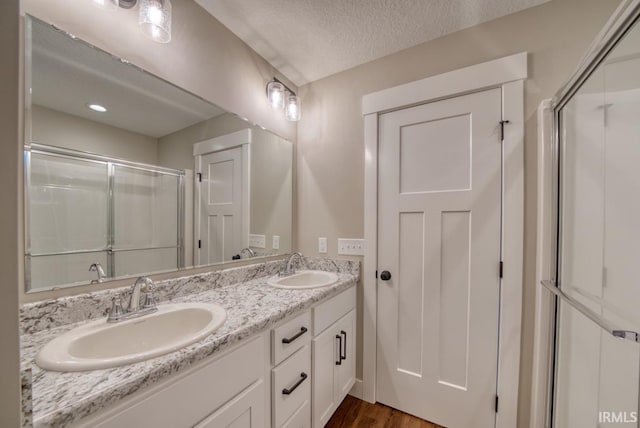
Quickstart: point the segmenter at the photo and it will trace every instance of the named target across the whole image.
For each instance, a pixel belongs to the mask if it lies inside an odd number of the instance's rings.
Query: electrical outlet
[[[266,248],[266,236],[264,235],[250,234],[249,237],[249,246],[255,248],[262,248],[262,249]]]
[[[276,250],[279,249],[280,239],[281,238],[277,235],[273,235],[272,240],[272,249]]]
[[[321,238],[318,238],[318,252],[321,253],[327,253],[327,238],[323,237],[319,237]]]
[[[338,255],[364,255],[365,243],[365,239],[338,239]]]

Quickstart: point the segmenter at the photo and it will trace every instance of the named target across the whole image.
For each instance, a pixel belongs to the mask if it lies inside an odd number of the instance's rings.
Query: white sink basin
[[[68,372],[110,368],[142,361],[181,349],[202,339],[220,328],[226,320],[226,310],[220,306],[215,304],[189,303],[159,305],[157,312],[142,317],[114,323],[108,323],[103,319],[86,324],[69,331],[52,340],[37,354],[36,363],[43,369]]]
[[[268,279],[267,283],[273,287],[291,289],[306,289],[330,286],[334,284],[338,281],[338,277],[336,273],[323,271],[311,270],[299,270],[294,274],[286,277],[274,276]]]

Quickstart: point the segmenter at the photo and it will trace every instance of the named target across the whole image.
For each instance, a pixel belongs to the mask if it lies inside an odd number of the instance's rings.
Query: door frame
[[[502,146],[502,257],[504,268],[500,289],[500,308],[497,391],[500,401],[499,411],[496,415],[496,428],[509,428],[517,425],[517,414],[520,358],[523,272],[524,179],[524,82],[527,78],[527,52],[516,54],[386,89],[363,96],[362,111],[364,118],[365,162],[364,229],[365,247],[363,273],[364,300],[363,309],[363,377],[360,398],[369,402],[376,402],[377,306],[377,281],[375,274],[377,269],[378,199],[378,115],[391,111],[494,88],[502,88],[502,118],[510,122],[504,127],[504,142]]]
[[[250,145],[252,142],[252,130],[248,128],[239,131],[198,142],[193,145],[194,165],[194,202],[196,206],[194,210],[194,221],[193,258],[194,264],[200,265],[200,250],[198,246],[198,240],[200,236],[201,199],[201,183],[199,179],[201,157],[205,155],[239,147],[242,148],[242,218],[242,247],[249,247],[250,215]],[[194,239],[197,235],[198,239]]]

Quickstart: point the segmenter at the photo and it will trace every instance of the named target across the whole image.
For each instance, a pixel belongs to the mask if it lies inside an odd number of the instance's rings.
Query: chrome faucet
[[[98,277],[97,280],[93,280],[92,279],[91,284],[101,283],[104,281],[104,277],[106,277],[106,275],[100,263],[94,263],[90,265],[89,271],[94,271],[96,272]]]
[[[254,250],[248,247],[247,248],[243,248],[240,253],[241,257],[246,251],[248,254],[248,258],[251,258],[256,256],[256,254]]]
[[[296,273],[296,270],[293,264],[295,258],[301,260],[304,258],[303,254],[300,252],[296,252],[294,253],[293,253],[288,257],[285,269],[279,272],[279,276],[288,276],[292,275]]]
[[[149,277],[138,277],[131,289],[129,299],[129,303],[126,309],[123,308],[120,294],[116,294],[112,300],[112,305],[106,322],[113,323],[143,316],[157,311],[157,306],[151,288],[154,283]],[[142,289],[144,285],[144,296]]]

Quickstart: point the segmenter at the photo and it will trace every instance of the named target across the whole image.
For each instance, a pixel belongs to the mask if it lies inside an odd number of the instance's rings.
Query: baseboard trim
[[[363,384],[361,379],[356,379],[354,384],[349,393],[349,395],[350,395],[356,398],[367,401],[363,399]]]

